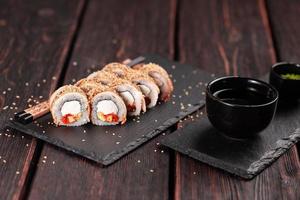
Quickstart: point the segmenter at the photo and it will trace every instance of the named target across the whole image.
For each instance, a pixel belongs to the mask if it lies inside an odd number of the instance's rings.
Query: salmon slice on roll
[[[135,69],[139,71],[141,71],[148,74],[149,76],[153,78],[155,82],[158,86],[160,90],[160,100],[164,101],[168,101],[169,100],[174,89],[173,84],[170,78],[168,73],[162,67],[158,65],[153,63],[148,63],[150,64],[140,64],[132,67]]]
[[[88,75],[87,79],[92,80],[100,84],[105,85],[111,88],[114,88],[125,102],[127,109],[127,114],[130,116],[139,116],[142,111],[145,112],[146,110],[146,105],[144,97],[142,93],[137,86],[131,83],[131,82],[124,79],[119,78],[113,74],[108,72],[102,71],[92,73],[89,77]]]
[[[127,66],[123,64],[119,63],[110,63],[103,68],[103,71],[108,71],[106,72],[112,73],[119,77],[129,81],[138,86],[145,98],[145,100],[147,108],[150,108],[154,107],[157,103],[158,98],[160,91],[158,87],[152,78],[147,74],[142,72],[143,71],[134,70]]]
[[[91,109],[91,113],[90,118],[93,124],[102,126],[109,125],[115,125],[121,123],[121,124],[125,123],[126,119],[127,111],[126,106],[124,102],[114,89],[107,86],[102,85],[91,80],[82,79],[75,84],[88,94],[87,95],[90,102]]]
[[[51,115],[52,113],[53,120],[56,125],[65,126],[79,126],[85,124],[89,122],[90,108],[87,96],[86,95],[83,90],[76,86],[71,85],[67,85],[61,87],[54,92],[51,96],[49,100]]]

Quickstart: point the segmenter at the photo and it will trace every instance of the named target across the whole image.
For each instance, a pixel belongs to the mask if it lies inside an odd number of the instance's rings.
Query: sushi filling
[[[138,85],[140,89],[145,97],[145,100],[147,107],[151,102],[150,96],[149,98],[151,92],[150,88],[144,85],[140,85],[142,84]]]
[[[118,112],[118,108],[114,102],[110,100],[101,100],[103,101],[99,101],[97,105],[97,116],[99,120],[106,122],[118,122],[119,120],[119,118],[117,114]]]
[[[71,101],[69,101],[64,103],[61,109],[61,113],[62,117],[61,119],[62,123],[66,124],[70,124],[75,122],[79,120],[81,117],[81,106],[79,101],[75,100]]]
[[[124,101],[126,105],[128,113],[129,112],[134,112],[136,110],[135,101],[133,95],[128,91],[123,91],[125,92],[120,92],[120,95]]]

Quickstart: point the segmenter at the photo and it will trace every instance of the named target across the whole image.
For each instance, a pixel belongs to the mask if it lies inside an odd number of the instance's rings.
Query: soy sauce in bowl
[[[222,101],[229,104],[244,105],[257,105],[264,104],[270,101],[270,99],[263,94],[260,94],[259,92],[252,90],[250,88],[245,90],[230,89],[226,89],[220,90],[214,93],[213,95],[218,98]]]
[[[206,108],[208,117],[212,125],[221,132],[231,137],[238,138],[247,138],[255,135],[267,127],[273,118],[276,110],[278,98],[278,93],[276,89],[267,83],[256,79],[239,77],[222,77],[209,83],[206,90]]]

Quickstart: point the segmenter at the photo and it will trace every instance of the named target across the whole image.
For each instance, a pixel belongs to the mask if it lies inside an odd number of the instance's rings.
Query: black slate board
[[[228,172],[246,179],[252,179],[270,165],[291,147],[300,139],[300,102],[293,104],[279,105],[277,112],[274,119],[271,124],[256,137],[245,140],[237,140],[229,138],[213,128],[208,119],[205,115],[198,120],[191,123],[183,128],[176,131],[163,140],[162,144],[171,148],[181,153],[208,164],[215,167],[222,169]]]
[[[114,162],[131,151],[178,122],[182,118],[204,106],[204,94],[205,84],[212,79],[212,76],[191,66],[172,62],[157,56],[151,55],[147,55],[145,62],[151,62],[159,64],[165,68],[170,73],[174,83],[174,94],[171,100],[166,103],[162,103],[154,108],[149,110],[138,118],[130,119],[123,125],[101,127],[90,124],[79,127],[55,127],[52,123],[52,119],[50,114],[44,116],[33,123],[24,125],[14,121],[10,123],[11,127],[52,144],[97,162],[103,165],[108,165]]]

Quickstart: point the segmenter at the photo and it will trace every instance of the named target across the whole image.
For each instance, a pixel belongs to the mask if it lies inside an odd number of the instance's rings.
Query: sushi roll
[[[51,96],[49,100],[51,115],[52,113],[53,120],[56,125],[67,126],[79,126],[85,124],[89,122],[90,106],[86,95],[83,90],[78,87],[71,85],[67,85],[61,87],[54,92]]]
[[[137,86],[126,80],[119,78],[112,74],[104,71],[97,71],[99,72],[95,72],[86,78],[89,80],[92,80],[100,84],[105,85],[116,90],[121,97],[125,103],[127,108],[127,114],[130,116],[136,116],[140,115],[141,112],[145,112],[146,110],[146,105],[144,97],[142,93]]]
[[[91,113],[90,118],[93,124],[102,126],[107,125],[115,125],[120,123],[122,124],[126,122],[127,109],[125,104],[121,97],[117,94],[115,90],[106,86],[102,85],[91,80],[83,79],[75,84],[79,87],[84,91],[85,91],[87,95],[90,102],[91,109]]]
[[[169,100],[174,89],[173,84],[168,74],[162,67],[158,65],[153,63],[148,63],[150,64],[142,64],[134,66],[133,68],[139,71],[146,73],[153,78],[155,82],[158,86],[160,90],[160,100],[164,101],[168,101]]]
[[[103,71],[108,71],[106,72],[112,73],[119,77],[129,81],[134,84],[138,86],[145,98],[145,100],[147,108],[151,108],[155,106],[157,103],[158,98],[160,91],[158,87],[155,83],[153,79],[147,74],[140,71],[134,70],[121,63],[113,63],[106,65],[103,69]]]

